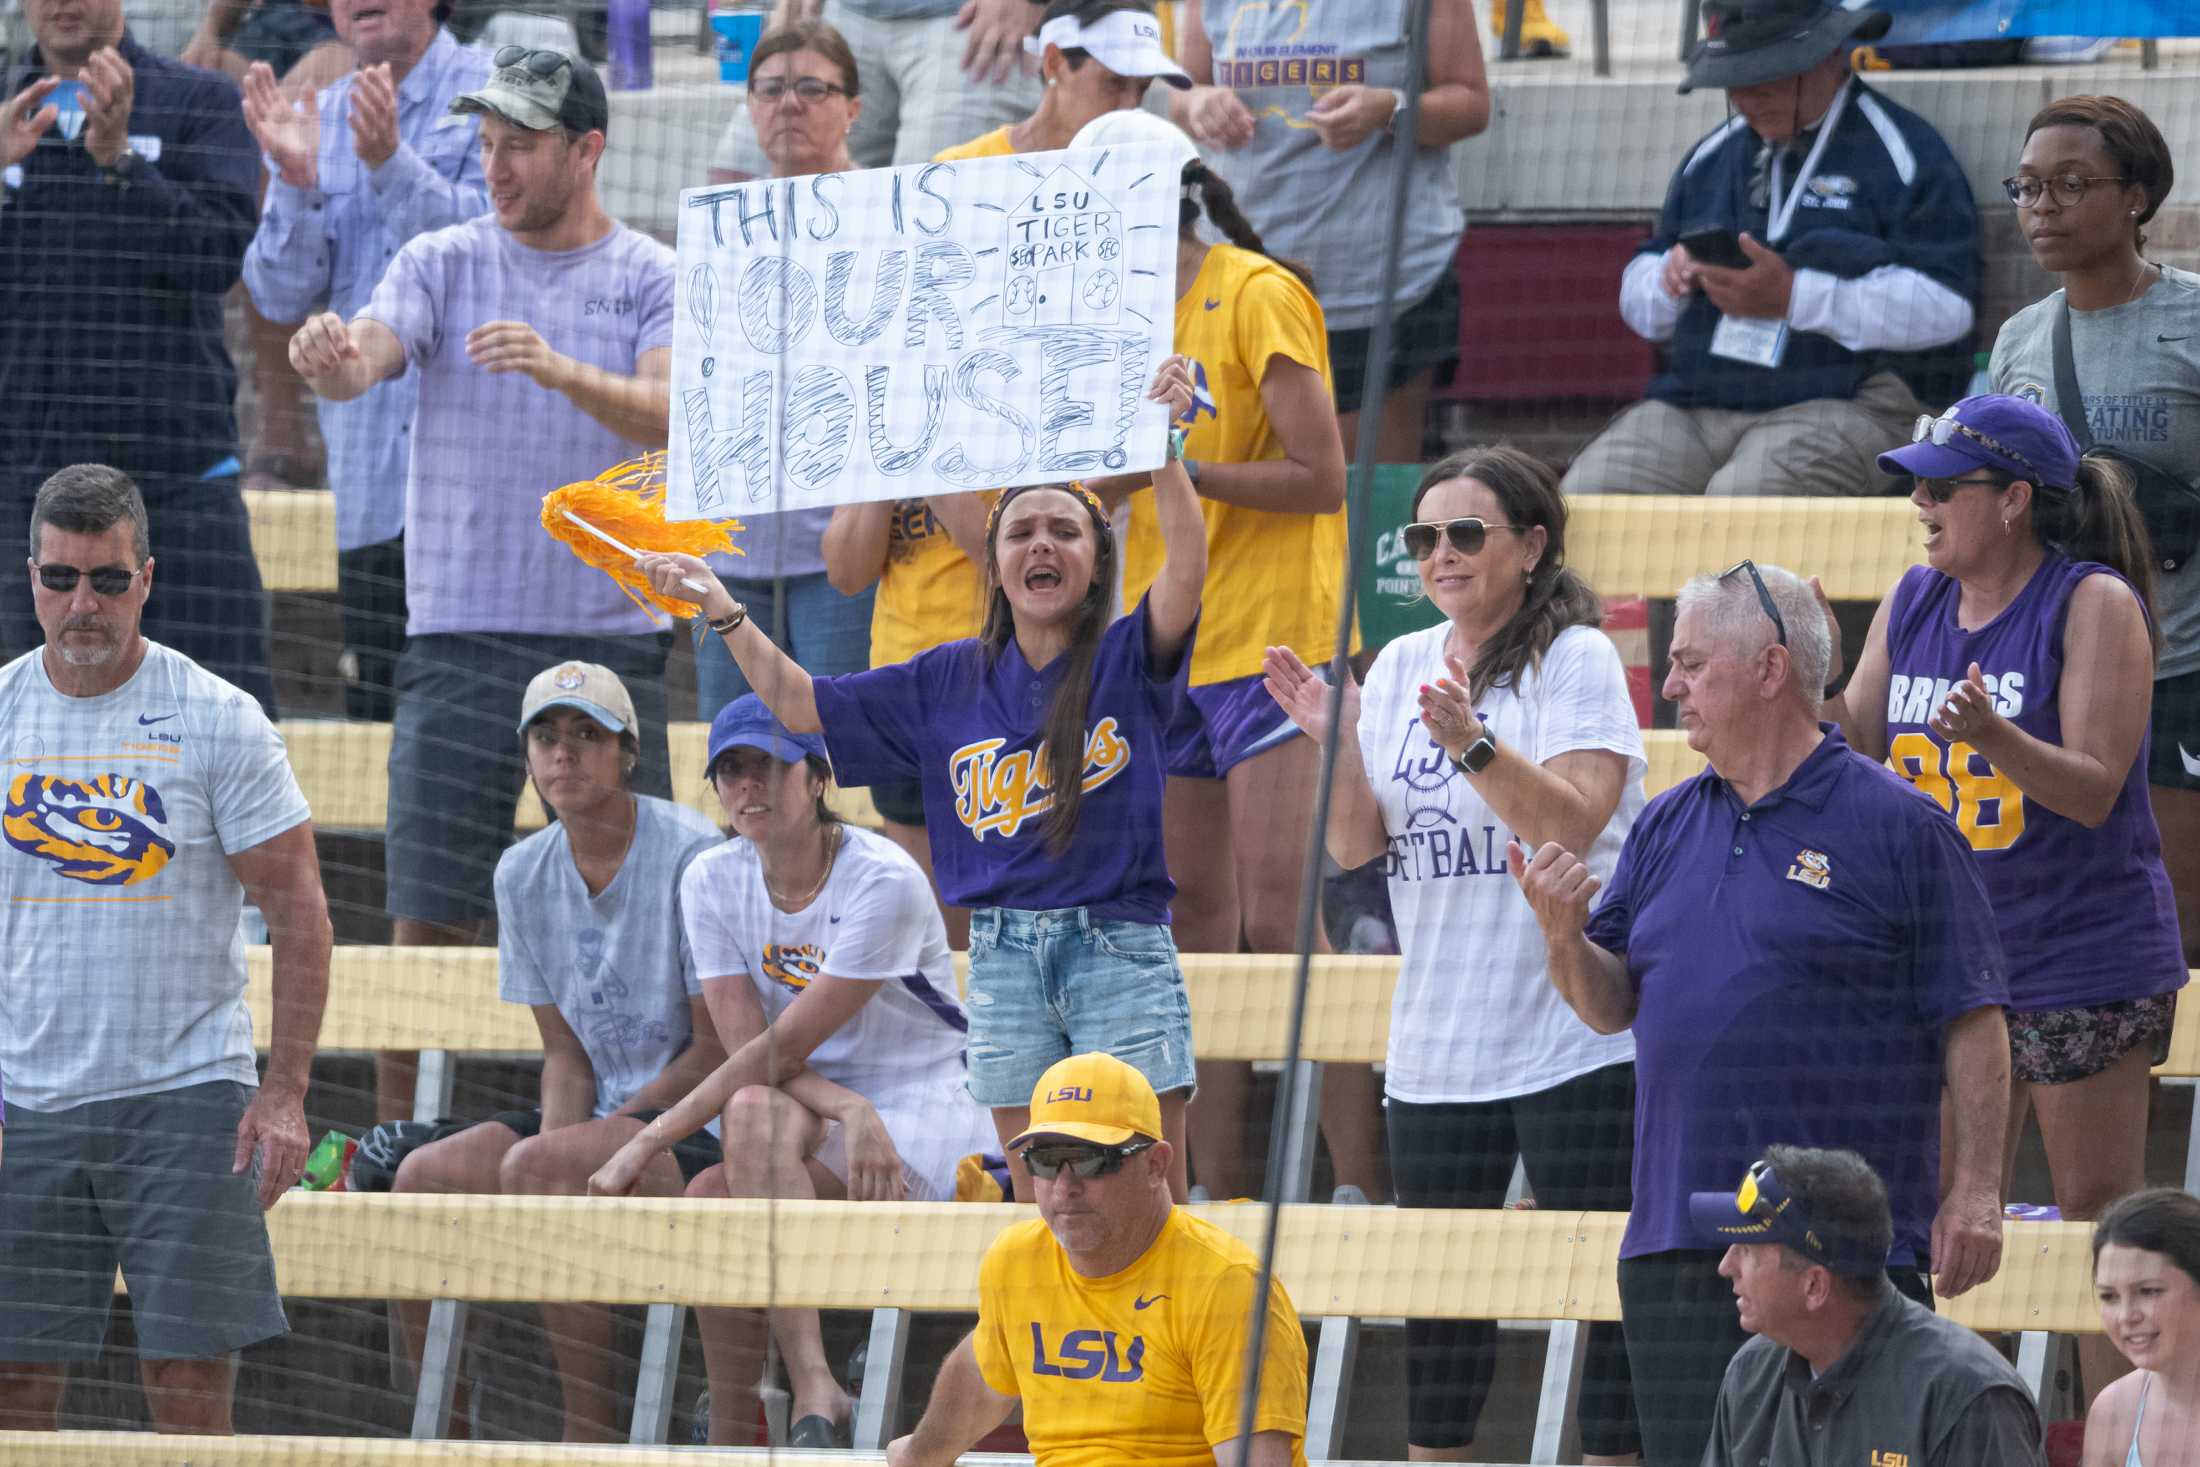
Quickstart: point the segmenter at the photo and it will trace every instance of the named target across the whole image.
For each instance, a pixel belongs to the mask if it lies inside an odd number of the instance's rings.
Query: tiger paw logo
[[[1830,859],[1822,853],[1808,849],[1801,850],[1786,871],[1786,878],[1822,891],[1831,888]]]
[[[793,992],[800,993],[821,974],[822,950],[813,945],[767,944],[763,950],[762,965],[766,977]]]
[[[10,780],[0,829],[10,847],[52,865],[60,876],[94,885],[123,886],[139,884],[157,875],[174,855],[175,845],[168,837],[164,807],[156,790],[136,779],[109,773],[87,781],[20,773]]]

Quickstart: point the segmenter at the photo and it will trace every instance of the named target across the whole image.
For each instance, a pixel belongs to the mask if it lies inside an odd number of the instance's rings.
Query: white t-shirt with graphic
[[[1410,1103],[1480,1102],[1534,1093],[1634,1056],[1629,1035],[1598,1036],[1568,1008],[1548,979],[1545,942],[1533,913],[1505,866],[1510,831],[1419,723],[1418,688],[1448,674],[1442,658],[1449,622],[1401,638],[1381,650],[1363,686],[1358,737],[1389,841],[1386,875],[1402,956],[1386,1055],[1386,1095]],[[1523,672],[1517,687],[1492,688],[1476,705],[1500,746],[1540,764],[1576,750],[1608,750],[1628,760],[1619,809],[1585,858],[1594,873],[1608,879],[1627,832],[1643,806],[1646,756],[1619,653],[1601,630],[1577,625],[1561,633],[1539,665]]]
[[[222,1080],[257,1084],[240,919],[245,893],[228,860],[301,824],[310,817],[279,734],[250,696],[171,649],[147,641],[142,665],[119,689],[93,698],[68,697],[54,688],[36,650],[0,668],[0,773],[5,776],[0,852],[0,1070],[8,1104],[43,1112]]]
[[[575,863],[564,825],[556,822],[507,849],[496,868],[500,997],[511,1003],[555,1005],[587,1052],[596,1080],[595,1117],[613,1114],[686,1048],[692,1035],[690,999],[701,990],[684,938],[678,905],[679,879],[688,861],[719,838],[702,814],[661,799],[637,795],[635,832],[625,859],[611,882],[591,897]]]
[[[961,1003],[939,907],[921,870],[906,853],[878,833],[846,825],[824,889],[799,912],[783,912],[769,901],[756,848],[747,839],[730,839],[695,858],[681,884],[682,907],[697,970],[704,980],[744,974],[754,987],[769,1024],[818,976],[879,983],[880,992],[810,1054],[807,1066],[828,1080],[864,1095],[883,1111],[882,1096],[947,1079],[961,1086],[968,1021]]]

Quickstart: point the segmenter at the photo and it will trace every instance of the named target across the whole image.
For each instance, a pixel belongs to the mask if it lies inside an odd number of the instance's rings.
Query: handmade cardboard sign
[[[667,493],[668,518],[724,517],[1150,470],[1166,457],[1167,411],[1144,394],[1173,337],[1179,182],[1167,148],[1145,144],[770,180],[684,191],[680,216]]]

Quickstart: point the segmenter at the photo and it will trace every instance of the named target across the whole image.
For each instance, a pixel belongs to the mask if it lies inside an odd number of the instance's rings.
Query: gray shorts
[[[641,757],[630,786],[637,793],[670,798],[664,672],[672,634],[597,637],[480,633],[411,636],[398,660],[395,677],[396,706],[388,768],[387,911],[394,917],[459,926],[494,916],[493,877],[499,857],[510,843],[518,795],[526,777],[516,728],[525,688],[536,673],[571,658],[605,665],[621,679],[635,704]]]
[[[156,1359],[214,1358],[287,1332],[265,1221],[256,1198],[257,1167],[232,1175],[236,1126],[254,1092],[234,1081],[218,1081],[161,1093],[92,1103],[48,1114],[7,1105],[4,1157],[0,1157],[0,1362],[59,1363],[96,1359],[102,1350],[118,1264],[128,1285],[140,1356]]]

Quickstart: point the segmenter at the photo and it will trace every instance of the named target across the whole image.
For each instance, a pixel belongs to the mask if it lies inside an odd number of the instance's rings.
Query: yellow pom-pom
[[[689,619],[700,609],[692,602],[659,595],[627,556],[571,521],[568,514],[639,553],[683,553],[701,557],[717,551],[744,554],[730,536],[744,529],[737,520],[668,522],[664,516],[664,452],[655,452],[610,468],[592,479],[562,486],[543,497],[541,518],[542,528],[586,563],[606,573],[638,606]]]

